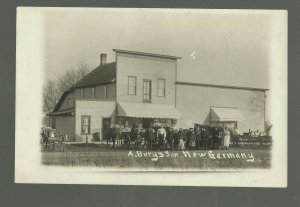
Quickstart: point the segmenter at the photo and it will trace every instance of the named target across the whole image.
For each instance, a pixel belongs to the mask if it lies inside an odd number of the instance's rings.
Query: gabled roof
[[[57,112],[59,108],[63,102],[63,101],[68,94],[72,91],[73,91],[71,87],[70,89],[67,90],[63,92],[63,93],[58,101],[55,106],[53,110],[49,115],[54,112]]]
[[[46,114],[49,116],[74,116],[75,111],[74,108],[74,107],[70,108],[63,109],[59,111],[54,111],[50,113]]]
[[[86,75],[67,90],[65,91],[64,92],[55,106],[53,112],[57,112],[65,97],[76,88],[82,88],[86,87],[93,86],[110,83],[114,83],[116,79],[116,64],[117,63],[114,62],[106,64],[99,66]]]
[[[93,70],[85,76],[72,86],[72,88],[78,88],[91,86],[103,84],[107,83],[111,83],[115,82],[116,78],[116,63],[114,62],[112,63],[110,63],[99,66]]]

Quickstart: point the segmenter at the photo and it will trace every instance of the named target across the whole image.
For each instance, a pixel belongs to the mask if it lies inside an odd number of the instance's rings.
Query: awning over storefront
[[[119,102],[118,105],[118,116],[130,117],[143,118],[160,118],[173,119],[177,119],[180,117],[180,113],[178,112],[174,106],[170,105],[161,104],[141,103],[140,103]]]
[[[236,108],[218,107],[211,107],[211,121],[221,122],[228,121],[241,121],[245,120],[244,116],[241,114],[240,110]]]

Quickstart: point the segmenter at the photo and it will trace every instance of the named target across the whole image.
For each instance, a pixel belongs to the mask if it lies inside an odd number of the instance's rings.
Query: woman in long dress
[[[227,127],[226,129],[225,127],[224,134],[224,145],[223,145],[226,150],[228,149],[230,141],[230,132]]]
[[[184,141],[185,137],[184,136],[183,131],[180,127],[178,134],[179,138],[179,144],[178,149],[180,150],[184,150],[185,149],[185,145]]]
[[[188,133],[187,136],[187,146],[189,150],[192,150],[195,146],[195,136],[194,129],[192,128],[190,128]]]

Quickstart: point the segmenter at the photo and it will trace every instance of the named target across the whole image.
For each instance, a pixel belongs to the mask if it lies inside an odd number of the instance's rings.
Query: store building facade
[[[63,94],[52,113],[48,114],[51,118],[50,127],[55,127],[57,131],[68,135],[70,141],[85,141],[87,136],[91,142],[96,137],[103,139],[103,129],[115,125],[119,127],[131,127],[145,128],[162,124],[179,128],[190,128],[195,124],[216,125],[226,126],[232,128],[238,128],[241,132],[253,129],[264,130],[265,101],[265,89],[214,85],[181,82],[177,81],[177,62],[180,57],[114,49],[116,55],[114,63],[106,63],[106,54],[100,54],[100,65],[73,86]]]

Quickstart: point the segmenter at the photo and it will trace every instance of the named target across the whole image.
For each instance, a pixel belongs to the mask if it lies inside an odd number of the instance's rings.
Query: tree
[[[61,92],[56,82],[57,81],[49,80],[46,84],[43,91],[43,109],[45,113],[51,113],[54,108],[62,93]]]
[[[56,80],[48,80],[45,85],[44,87],[43,94],[43,110],[46,114],[52,112],[59,99],[63,93],[65,91],[68,89],[83,77],[91,71],[91,67],[85,63],[81,63],[76,66],[76,68],[71,68],[64,73],[64,75]]]

